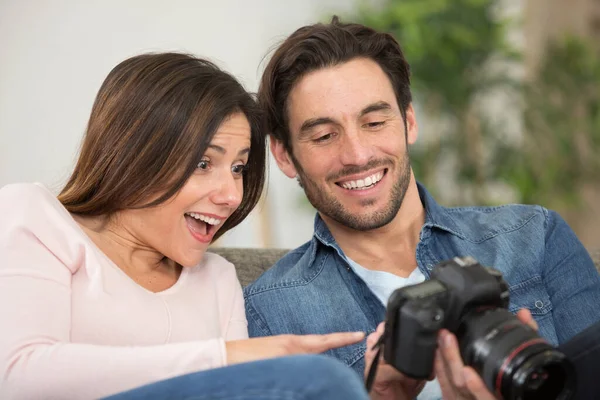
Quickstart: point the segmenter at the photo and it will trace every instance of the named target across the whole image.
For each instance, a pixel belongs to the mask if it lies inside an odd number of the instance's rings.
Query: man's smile
[[[383,178],[387,173],[387,168],[385,168],[375,172],[371,171],[360,175],[356,175],[351,177],[344,180],[338,181],[334,183],[339,186],[345,189],[350,190],[366,190],[375,187]]]

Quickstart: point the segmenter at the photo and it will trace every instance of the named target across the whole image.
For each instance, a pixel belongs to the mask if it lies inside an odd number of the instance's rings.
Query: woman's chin
[[[175,261],[179,264],[184,267],[191,268],[196,266],[200,263],[206,252],[206,249],[201,250],[197,249],[191,249],[185,256],[181,256]]]

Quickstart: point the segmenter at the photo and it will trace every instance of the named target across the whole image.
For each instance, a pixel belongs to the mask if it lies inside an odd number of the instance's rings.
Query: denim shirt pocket
[[[554,345],[558,345],[558,339],[555,328],[552,313],[552,304],[541,277],[536,276],[523,282],[513,285],[509,288],[510,294],[510,300],[509,311],[515,313],[519,310],[524,308],[528,309],[539,326],[539,334]]]

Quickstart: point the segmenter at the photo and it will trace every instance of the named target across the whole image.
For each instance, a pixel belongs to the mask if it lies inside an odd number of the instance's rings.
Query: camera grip
[[[384,357],[386,361],[405,375],[415,379],[428,379],[432,373],[438,334],[444,323],[444,311],[434,301],[408,301],[398,310],[399,314],[392,329],[386,336],[386,340],[384,344]]]

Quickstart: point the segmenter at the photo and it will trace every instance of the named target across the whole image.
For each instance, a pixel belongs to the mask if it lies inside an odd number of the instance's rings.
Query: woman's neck
[[[135,233],[127,224],[127,219],[118,214],[110,217],[102,216],[94,217],[72,216],[99,249],[119,268],[139,285],[154,292],[165,290],[176,283],[182,271],[182,267],[150,247],[144,244]]]

